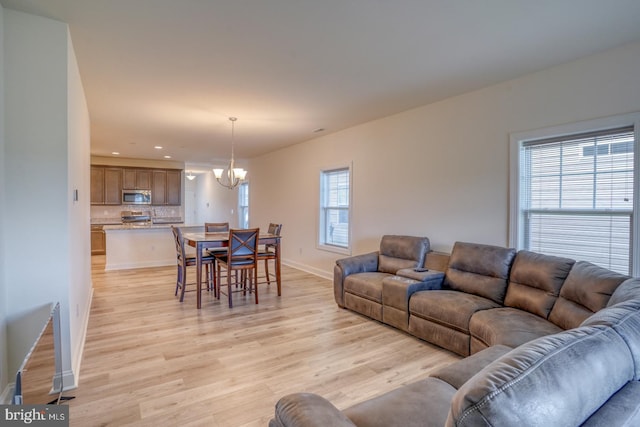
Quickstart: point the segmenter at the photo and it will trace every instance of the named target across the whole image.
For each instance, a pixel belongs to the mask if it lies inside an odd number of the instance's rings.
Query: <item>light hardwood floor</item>
[[[265,426],[273,415],[276,400],[289,393],[303,391],[317,393],[327,398],[340,409],[427,376],[433,368],[454,362],[458,357],[394,329],[338,307],[334,302],[332,282],[291,268],[283,267],[283,296],[278,298],[274,285],[260,287],[260,305],[255,305],[251,296],[234,295],[234,307],[230,310],[224,298],[218,301],[205,291],[202,310],[195,309],[195,293],[187,293],[182,304],[174,297],[175,267],[168,267],[104,272],[104,256],[92,256],[94,293],[78,388],[64,394],[77,396],[69,402],[71,426]]]

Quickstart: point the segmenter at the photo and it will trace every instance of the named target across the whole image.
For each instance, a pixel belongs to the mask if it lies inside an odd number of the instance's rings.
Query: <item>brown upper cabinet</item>
[[[166,205],[166,178],[167,174],[165,170],[154,170],[152,174],[152,187],[151,191],[152,201],[152,205]]]
[[[91,204],[100,205],[121,205],[122,180],[122,169],[113,167],[91,166]]]
[[[182,170],[174,170],[169,169],[165,170],[152,170],[152,186],[151,190],[152,196],[152,205],[173,205],[177,206],[181,205],[181,196],[182,174]]]
[[[178,206],[181,205],[181,197],[182,175],[182,171],[178,170],[167,170],[166,183],[166,201],[167,205],[174,205]]]
[[[151,170],[135,169],[131,169],[125,168],[123,171],[123,189],[136,189],[151,190]]]
[[[138,169],[134,168],[91,165],[91,205],[122,205],[122,189],[128,189],[152,190],[152,205],[172,205],[177,206],[181,205],[182,171],[177,169]]]
[[[104,204],[104,167],[91,166],[91,204]]]

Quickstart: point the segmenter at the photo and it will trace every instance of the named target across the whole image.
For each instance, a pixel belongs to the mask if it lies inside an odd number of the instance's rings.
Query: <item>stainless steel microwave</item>
[[[141,205],[151,205],[151,190],[122,190],[122,204]]]

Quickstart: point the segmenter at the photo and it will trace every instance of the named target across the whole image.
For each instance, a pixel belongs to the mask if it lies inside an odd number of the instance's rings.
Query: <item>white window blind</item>
[[[239,224],[240,228],[249,228],[249,186],[248,182],[244,182],[239,185],[238,200],[238,214]]]
[[[320,245],[334,246],[341,248],[349,248],[349,241],[350,177],[350,172],[349,168],[339,168],[341,169],[326,170],[321,172],[320,211],[320,220],[319,241]]]
[[[564,137],[523,142],[520,149],[520,192],[521,238],[525,249],[553,255],[588,261],[621,273],[630,274],[631,262],[634,179],[634,130],[632,126],[618,129],[572,135]]]

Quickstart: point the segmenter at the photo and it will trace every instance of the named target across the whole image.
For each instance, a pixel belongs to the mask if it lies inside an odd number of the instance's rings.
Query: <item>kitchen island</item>
[[[105,225],[103,228],[106,235],[106,255],[105,270],[114,270],[176,265],[176,249],[170,224],[144,223],[146,224],[133,224]],[[181,224],[173,224],[181,227],[184,232],[200,232],[204,230],[203,226],[185,226]]]

